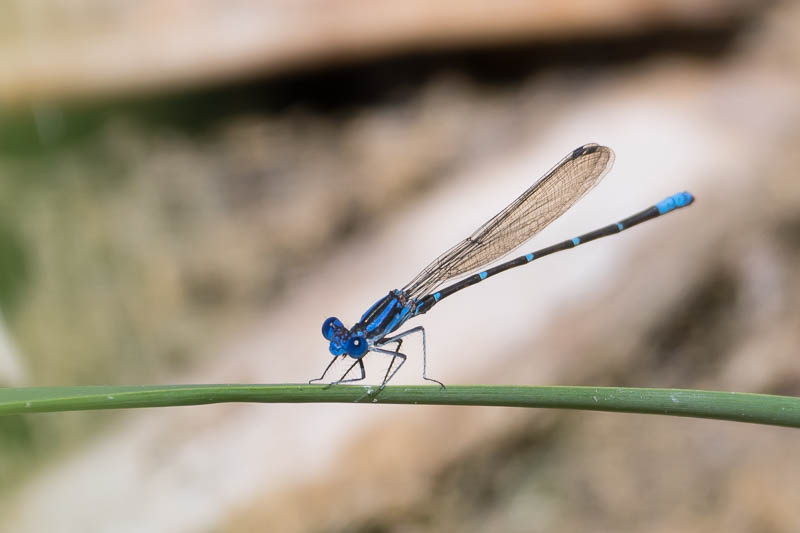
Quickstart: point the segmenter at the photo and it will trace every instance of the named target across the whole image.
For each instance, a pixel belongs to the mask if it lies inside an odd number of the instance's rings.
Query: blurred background
[[[624,233],[504,274],[444,301],[419,321],[428,329],[428,374],[448,384],[570,384],[700,388],[796,395],[800,393],[800,91],[800,4],[789,2],[698,0],[517,1],[202,0],[4,0],[0,13],[0,386],[306,381],[321,374],[330,357],[319,327],[332,314],[352,325],[375,300],[407,283],[427,264],[506,205],[571,150],[590,141],[615,149],[616,167],[588,197],[522,249],[523,253],[618,220],[684,189],[698,198],[692,207]],[[583,531],[794,532],[800,527],[800,433],[791,429],[653,416],[494,408],[310,405],[231,405],[0,418],[0,530],[19,532],[238,532]],[[416,340],[403,344],[410,359],[393,383],[421,383],[421,348]],[[379,382],[388,362],[372,354],[366,361],[369,382]]]

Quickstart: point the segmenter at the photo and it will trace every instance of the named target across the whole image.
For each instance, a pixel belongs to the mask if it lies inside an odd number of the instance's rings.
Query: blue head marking
[[[346,340],[349,336],[349,332],[338,318],[334,317],[330,317],[324,321],[322,328],[322,333],[324,338],[330,341],[329,349],[332,354],[336,356],[345,354],[345,344]]]
[[[324,338],[330,341],[329,348],[330,353],[335,356],[348,355],[356,359],[361,357],[368,351],[368,343],[363,331],[349,331],[337,317],[330,317],[324,321],[322,328],[322,333]]]

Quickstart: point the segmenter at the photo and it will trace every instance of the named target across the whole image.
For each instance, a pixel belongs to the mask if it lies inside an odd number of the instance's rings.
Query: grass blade
[[[0,415],[66,411],[198,405],[228,402],[282,403],[341,403],[457,405],[572,409],[695,417],[794,427],[800,427],[800,398],[774,395],[698,390],[607,387],[541,386],[449,386],[444,391],[436,386],[388,386],[379,395],[376,386],[337,386],[326,389],[320,385],[228,385],[41,387],[0,389]]]

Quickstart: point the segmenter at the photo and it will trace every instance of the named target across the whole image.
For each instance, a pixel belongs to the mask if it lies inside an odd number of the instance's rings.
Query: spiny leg
[[[391,361],[389,367],[388,367],[384,377],[383,382],[384,387],[388,380],[389,372],[390,372],[395,361],[398,356],[394,356]],[[399,350],[402,345],[403,339],[397,339],[386,342],[387,345],[390,342],[396,342],[397,346],[394,352],[399,354]],[[386,346],[383,343],[382,346]]]
[[[338,381],[330,383],[326,388],[343,383],[359,381],[365,379],[365,368],[363,362],[363,358],[358,358],[348,369]],[[356,365],[359,365],[360,371],[360,377],[348,379],[344,379],[349,373]]]
[[[426,345],[426,334],[424,328],[418,326],[422,333],[423,355],[423,377],[425,380],[434,382],[438,384],[442,389],[446,388],[443,383],[433,378],[429,378],[427,375],[427,368]]]
[[[308,383],[310,384],[314,382],[323,380],[328,371],[339,356],[334,356],[330,362],[325,369],[323,373],[319,378],[311,379]]]
[[[434,382],[438,384],[443,388],[446,386],[441,382],[427,376],[426,344],[426,334],[423,326],[417,326],[395,336],[389,338],[385,338],[378,342],[378,346],[383,346],[389,343],[394,342],[401,343],[403,337],[407,336],[414,333],[420,332],[422,336],[423,354],[423,377],[425,380]],[[396,369],[392,376],[396,373]],[[385,386],[386,381],[384,383]]]
[[[392,356],[392,364],[396,358],[400,358],[402,360],[390,375],[387,369],[387,377],[385,376],[383,381],[379,388],[379,391],[384,389],[387,383],[399,370],[403,365],[407,359],[406,355],[400,352],[381,349],[373,346],[372,351],[385,354]],[[392,365],[390,363],[390,370]]]

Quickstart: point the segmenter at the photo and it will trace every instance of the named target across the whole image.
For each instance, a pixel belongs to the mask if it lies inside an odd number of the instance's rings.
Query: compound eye
[[[343,324],[338,318],[334,317],[330,317],[325,320],[322,326],[322,334],[326,340],[331,340],[333,336],[335,330],[344,328]]]
[[[347,341],[346,346],[346,350],[349,356],[357,359],[362,357],[367,351],[367,343],[366,339],[362,336],[351,336]]]

